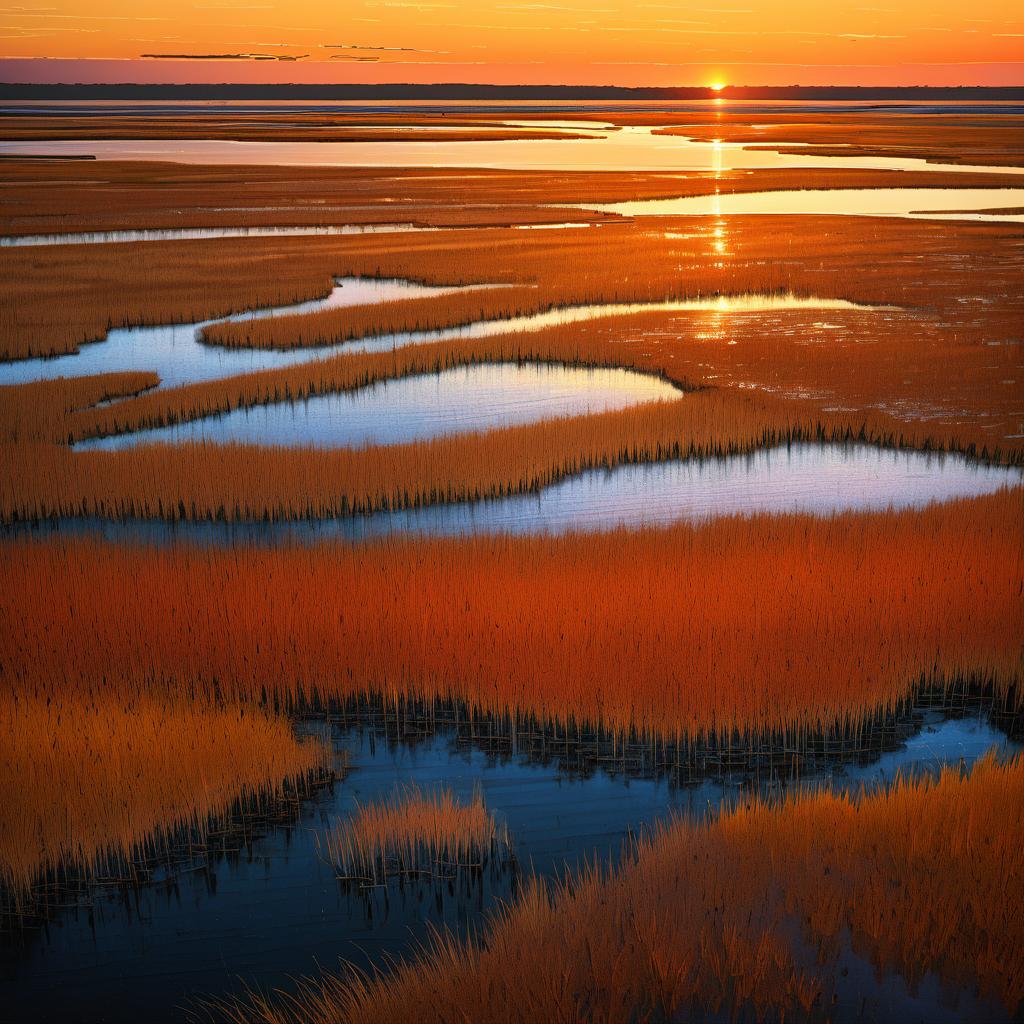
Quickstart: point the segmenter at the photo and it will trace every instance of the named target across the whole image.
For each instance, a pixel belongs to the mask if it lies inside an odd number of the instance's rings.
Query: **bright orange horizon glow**
[[[340,6],[331,0],[171,0],[159,6],[141,5],[136,0],[30,0],[29,4],[0,8],[0,81],[271,82],[348,83],[413,82],[472,82],[510,84],[708,85],[718,90],[727,83],[758,85],[1024,85],[1024,11],[1015,0],[987,0],[968,6],[948,0],[841,0],[825,6],[814,0],[701,0],[703,6],[685,7],[654,0],[549,0],[347,0]]]

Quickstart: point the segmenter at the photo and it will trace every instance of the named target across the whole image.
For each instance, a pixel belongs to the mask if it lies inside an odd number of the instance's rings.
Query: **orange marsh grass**
[[[155,228],[392,222],[498,224],[599,218],[588,212],[549,209],[548,205],[714,194],[720,192],[814,188],[927,187],[1015,187],[1020,181],[1011,175],[853,169],[727,170],[720,174],[689,173],[571,172],[430,169],[199,165],[128,161],[4,161],[0,169],[6,203],[0,214],[0,230],[5,234],[45,233],[126,228]],[[66,118],[66,122],[80,128],[83,120]],[[244,190],[245,205],[239,209],[238,198]]]
[[[1010,700],[1024,673],[1022,489],[898,513],[736,518],[666,529],[554,538],[390,539],[358,545],[262,548],[136,547],[63,537],[3,542],[0,563],[0,683],[12,694],[114,693],[129,699],[144,692],[217,692],[227,699],[292,702],[366,694],[457,699],[479,709],[679,738],[750,733],[804,735],[838,724],[853,726],[910,698],[920,683],[940,686],[971,678]]]
[[[120,864],[159,851],[178,830],[191,830],[201,839],[211,824],[239,801],[243,804],[261,794],[279,794],[290,780],[328,768],[330,752],[318,741],[298,742],[286,720],[273,717],[251,706],[218,707],[186,699],[165,700],[141,690],[129,701],[106,695],[102,686],[87,697],[59,687],[49,687],[46,696],[5,693],[0,699],[0,882],[17,896],[50,871],[67,871],[92,876],[118,872]]]
[[[977,417],[935,422],[925,413],[823,408],[823,401],[778,396],[741,387],[707,388],[690,376],[705,373],[701,342],[681,336],[669,342],[641,334],[628,344],[607,325],[586,330],[556,328],[533,335],[430,344],[390,352],[343,355],[314,364],[137,395],[113,406],[96,408],[94,403],[111,393],[137,393],[154,382],[151,374],[118,374],[0,388],[0,519],[32,519],[55,515],[134,516],[171,519],[280,519],[339,515],[533,491],[583,470],[682,457],[742,453],[779,443],[859,440],[883,445],[978,454],[985,460],[1012,463],[1022,460],[1020,442],[995,437],[976,400]],[[677,400],[589,416],[562,418],[502,430],[446,436],[407,444],[359,449],[290,449],[226,444],[149,445],[117,451],[74,451],[61,442],[169,424],[239,408],[353,390],[373,382],[487,362],[505,361],[624,368],[657,375],[688,392]],[[860,402],[874,394],[872,381],[880,377],[870,367],[849,377]],[[834,380],[844,357],[812,361],[814,380]],[[653,330],[650,317],[626,318],[625,331]],[[779,348],[758,343],[756,358],[766,366]],[[990,373],[1009,372],[1013,366],[1000,357],[989,356]],[[786,317],[790,330],[807,330],[806,316]],[[926,349],[928,359],[955,357],[946,348]],[[750,363],[731,361],[732,374],[750,373]],[[742,336],[757,335],[756,323],[744,323]],[[1013,407],[997,403],[996,412],[1009,415]]]
[[[518,286],[516,294],[476,293],[470,306],[495,318],[533,312],[557,305],[658,300],[724,293],[790,291],[871,303],[937,308],[966,335],[1014,315],[1019,298],[1022,262],[1011,225],[934,224],[929,222],[807,216],[730,218],[725,248],[714,223],[701,217],[611,222],[596,231],[522,231],[495,229],[420,235],[229,239],[12,249],[4,251],[5,272],[0,282],[0,354],[9,359],[68,352],[117,326],[195,321],[258,307],[277,306],[328,294],[333,277],[356,275],[406,278],[440,284],[502,284]],[[254,325],[211,328],[208,338],[226,343],[290,348],[324,338],[339,340],[367,329],[380,334],[410,324],[436,328],[467,320],[466,295],[441,296],[427,309],[401,302],[385,303],[371,311],[325,312],[298,323],[286,318],[278,328],[268,319]],[[997,296],[1000,301],[965,310],[951,296]]]
[[[912,991],[930,973],[951,988],[978,994],[980,1014],[994,1006],[1012,1018],[1024,1001],[1024,848],[1024,759],[1019,756],[1005,764],[983,758],[968,776],[946,768],[938,779],[899,780],[886,791],[858,798],[821,791],[792,797],[781,804],[752,802],[704,824],[682,819],[638,843],[635,858],[615,871],[592,869],[554,886],[535,881],[498,916],[478,942],[441,935],[421,955],[384,975],[330,975],[307,980],[295,998],[260,997],[216,1012],[247,1024],[383,1024],[399,1020],[428,1024],[513,1024],[538,1021],[640,1022],[712,1017],[773,1020],[828,1018],[849,951],[869,961],[880,980],[895,972]],[[874,990],[847,985],[848,999],[872,1013]]]
[[[460,803],[447,788],[426,794],[413,785],[390,799],[360,807],[351,818],[341,821],[328,830],[323,840],[323,853],[341,878],[352,879],[369,884],[379,884],[392,875],[448,873],[454,869],[482,867],[495,849],[510,847],[507,830],[498,828],[486,807],[481,793],[477,792],[468,804]]]

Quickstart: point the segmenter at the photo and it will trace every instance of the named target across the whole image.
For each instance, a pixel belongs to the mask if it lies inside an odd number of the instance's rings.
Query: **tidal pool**
[[[504,125],[552,130],[552,138],[537,139],[457,141],[305,142],[292,141],[250,142],[220,140],[70,140],[0,143],[0,155],[91,156],[99,160],[131,160],[210,164],[431,168],[447,167],[563,171],[644,171],[691,170],[721,172],[736,169],[767,168],[785,169],[846,168],[994,173],[1024,173],[1024,169],[985,165],[930,163],[922,159],[874,155],[820,156],[812,145],[789,144],[783,139],[772,140],[774,145],[795,147],[799,152],[780,153],[772,149],[748,148],[749,144],[698,140],[679,135],[659,134],[659,126],[617,126],[597,120],[584,122],[508,120]],[[587,137],[571,138],[583,131]]]
[[[312,362],[341,353],[385,351],[409,345],[539,331],[555,326],[648,312],[709,313],[719,314],[766,313],[793,310],[848,311],[887,311],[893,307],[860,305],[846,300],[778,294],[764,295],[748,294],[642,303],[618,303],[556,308],[540,313],[508,318],[480,321],[458,327],[386,334],[320,347],[274,350],[223,347],[201,342],[202,331],[216,323],[254,320],[404,299],[429,297],[460,291],[500,288],[506,285],[428,286],[401,279],[339,278],[328,297],[282,307],[262,309],[204,322],[110,329],[105,340],[84,344],[76,354],[0,363],[0,385],[122,371],[149,371],[157,373],[163,388]]]
[[[715,217],[735,215],[840,215],[1024,223],[1024,213],[988,213],[980,211],[1024,206],[1024,189],[879,188],[875,189],[814,189],[722,194],[601,204],[580,203],[575,206],[630,217],[657,216],[692,216]]]
[[[489,286],[430,286],[399,279],[346,277],[338,279],[327,297],[278,307],[257,309],[207,321],[110,329],[105,340],[84,343],[78,353],[0,363],[0,385],[130,370],[157,372],[163,388],[311,361],[322,356],[324,349],[303,349],[288,351],[232,349],[203,344],[200,340],[203,329],[216,323],[249,321],[413,298],[424,298]],[[338,346],[330,346],[332,355]]]
[[[441,373],[386,380],[354,391],[315,397],[298,403],[280,402],[158,428],[81,442],[75,448],[119,449],[147,443],[214,442],[285,446],[340,447],[406,443],[454,433],[501,428],[555,418],[621,409],[654,401],[680,399],[680,390],[657,377],[620,369],[584,369],[550,365],[484,364],[448,370]]]
[[[437,890],[407,882],[361,894],[345,888],[322,857],[316,837],[328,825],[413,783],[427,792],[444,785],[466,802],[478,786],[491,813],[511,830],[520,876],[531,869],[548,877],[595,860],[616,862],[628,840],[674,815],[713,815],[750,789],[750,776],[725,774],[681,784],[657,773],[632,772],[526,745],[524,737],[485,742],[445,724],[413,738],[402,736],[393,723],[309,720],[298,727],[330,736],[339,764],[344,756],[351,770],[339,781],[302,802],[290,823],[240,833],[232,852],[200,854],[145,884],[95,890],[86,900],[55,911],[45,927],[4,934],[0,965],[6,1019],[68,1024],[174,1022],[195,997],[240,993],[244,985],[292,990],[296,978],[345,960],[365,968],[414,951],[438,924],[465,934],[515,891],[517,873],[485,874],[476,886]],[[980,711],[957,717],[922,708],[892,723],[862,751],[830,756],[799,781],[762,774],[760,790],[776,796],[788,789],[824,785],[840,792],[887,785],[899,774],[933,773],[944,764],[967,765],[992,748],[1006,756],[1023,748]],[[944,1004],[928,984],[912,996],[870,978],[856,993],[869,992],[884,1007],[913,1008],[917,1019],[941,1020]]]
[[[720,458],[683,460],[588,471],[542,489],[540,493],[339,518],[270,523],[176,522],[137,520],[118,521],[68,518],[46,523],[5,528],[0,535],[28,535],[58,531],[101,536],[108,540],[154,543],[238,544],[317,543],[327,540],[360,541],[393,535],[460,536],[479,534],[565,534],[667,526],[674,523],[703,522],[720,516],[798,513],[826,516],[848,511],[902,510],[1024,485],[1023,469],[984,465],[958,455],[886,450],[862,445],[823,445],[806,443]]]

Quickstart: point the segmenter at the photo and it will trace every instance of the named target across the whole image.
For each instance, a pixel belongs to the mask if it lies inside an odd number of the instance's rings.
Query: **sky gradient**
[[[45,1],[0,7],[0,80],[11,82],[258,82],[300,83],[463,82],[504,84],[737,85],[1024,85],[1024,7],[1006,0],[969,4],[947,0],[845,0],[824,4],[817,0],[693,0],[692,6],[660,0],[410,0],[200,0],[144,6],[135,0]]]

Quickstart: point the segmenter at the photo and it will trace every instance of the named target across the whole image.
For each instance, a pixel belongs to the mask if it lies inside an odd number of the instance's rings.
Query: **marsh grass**
[[[329,750],[319,740],[297,741],[287,720],[270,715],[254,706],[218,706],[197,698],[162,699],[141,686],[130,699],[119,699],[100,686],[88,697],[58,685],[3,694],[0,704],[0,889],[5,917],[15,919],[84,886],[108,884],[136,885],[150,875],[153,865],[191,859],[212,846],[230,821],[253,830],[276,809],[295,803],[299,793],[331,774]]]
[[[780,292],[842,298],[867,304],[939,309],[969,337],[974,320],[1017,322],[1021,258],[1013,243],[1013,225],[948,225],[929,222],[807,216],[729,218],[726,236],[714,218],[667,218],[609,222],[595,232],[478,230],[429,235],[216,239],[199,242],[158,242],[7,250],[0,297],[0,356],[13,359],[75,351],[80,344],[101,339],[110,328],[146,324],[195,322],[255,308],[284,305],[327,295],[336,276],[379,276],[448,284],[501,284],[519,287],[515,295],[447,295],[422,308],[403,302],[384,303],[370,311],[329,311],[304,318],[211,328],[206,337],[212,342],[286,348],[397,330],[411,322],[424,329],[465,322],[470,297],[474,311],[497,316],[523,315],[562,305],[652,301],[723,294]],[[955,296],[1002,295],[995,308],[962,309]]]
[[[684,392],[677,401],[653,402],[619,411],[557,419],[479,433],[462,433],[397,445],[334,449],[202,443],[142,445],[114,451],[76,451],[55,441],[175,423],[208,413],[344,390],[421,371],[529,356],[526,361],[581,366],[616,366],[656,374],[662,360],[608,344],[576,357],[570,340],[532,341],[530,349],[492,345],[481,353],[452,346],[425,347],[426,351],[353,357],[355,362],[294,372],[283,379],[267,374],[166,394],[143,394],[124,405],[75,410],[81,401],[115,388],[143,386],[143,375],[126,375],[123,384],[101,378],[80,384],[56,382],[13,389],[11,404],[0,409],[0,521],[15,522],[82,516],[174,520],[279,521],[335,517],[531,493],[585,471],[633,464],[734,455],[794,443],[866,443],[894,448],[960,452],[986,462],[1018,464],[1024,456],[1021,446],[986,444],[987,431],[902,421],[884,412],[825,411],[816,400],[782,398],[745,389],[695,388],[682,374],[660,373]]]
[[[686,1016],[801,1020],[831,1016],[838,993],[863,1012],[878,1005],[872,984],[841,985],[840,972],[856,956],[869,961],[878,979],[898,976],[913,993],[930,973],[983,1013],[1014,1015],[1024,1000],[1022,980],[1024,857],[1019,839],[1024,823],[1024,761],[1019,756],[1005,763],[984,758],[969,775],[948,768],[936,779],[898,780],[888,789],[857,797],[820,791],[773,802],[754,800],[704,823],[682,819],[637,842],[633,857],[615,871],[595,866],[554,885],[535,880],[500,914],[478,941],[440,933],[423,953],[384,974],[326,974],[306,981],[293,997],[261,996],[217,1011],[245,1024],[368,1024],[404,1020],[492,1024],[543,1020],[660,1021]]]
[[[394,222],[397,207],[405,219],[423,225],[493,225],[582,219],[602,220],[591,213],[548,209],[548,204],[600,203],[725,192],[810,188],[931,187],[991,187],[1019,185],[1019,179],[1013,175],[843,169],[728,171],[714,177],[698,172],[636,174],[611,170],[600,172],[523,172],[477,169],[470,173],[441,169],[232,166],[105,161],[2,161],[0,175],[8,201],[0,215],[0,230],[4,235],[114,229],[238,226],[285,226],[319,224]],[[64,118],[63,123],[80,127],[83,120]]]
[[[0,658],[11,693],[87,693],[96,689],[131,699],[141,691],[212,693],[231,700],[277,701],[286,706],[371,693],[459,699],[483,711],[520,713],[672,738],[785,732],[794,738],[896,709],[922,685],[944,688],[970,677],[999,695],[1020,692],[1023,562],[1020,531],[1022,491],[1018,489],[899,513],[734,518],[697,526],[580,536],[387,540],[359,545],[270,548],[135,547],[67,537],[4,542],[0,566]]]
[[[322,856],[331,864],[340,880],[368,887],[383,885],[391,877],[450,879],[464,873],[479,874],[495,859],[507,861],[511,856],[511,841],[506,828],[497,826],[485,805],[482,794],[477,791],[469,803],[462,803],[447,789],[424,793],[417,787],[411,786],[387,800],[359,807],[351,817],[338,822],[327,830],[321,841]]]

